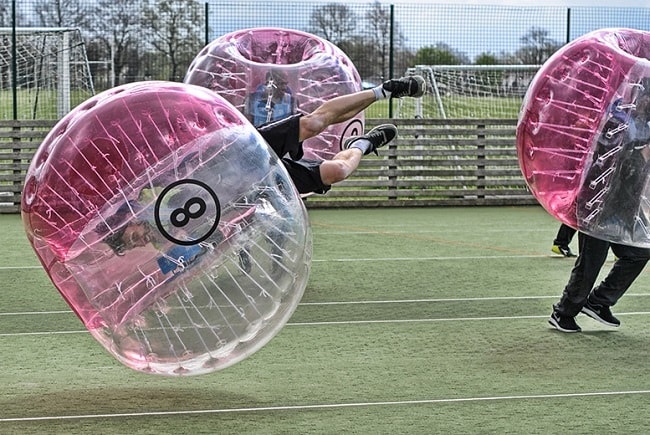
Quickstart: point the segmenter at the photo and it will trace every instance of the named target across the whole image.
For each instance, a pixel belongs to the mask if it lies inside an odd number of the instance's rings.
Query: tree
[[[348,56],[355,66],[360,76],[364,78],[373,77],[378,75],[376,53],[370,49],[367,39],[360,36],[353,36],[339,44],[338,47]]]
[[[490,53],[480,53],[476,58],[474,63],[477,65],[496,65],[500,64],[498,57]]]
[[[9,6],[9,2],[5,2],[7,3],[1,3],[0,6],[0,27],[9,27],[11,24],[11,11]]]
[[[402,49],[405,44],[405,38],[402,31],[399,27],[399,23],[391,23],[390,8],[382,4],[376,0],[370,7],[365,16],[366,27],[368,30],[368,48],[372,53],[371,57],[373,61],[376,71],[373,75],[385,78],[390,76],[389,66],[390,52],[390,40],[391,24],[393,25],[393,48],[395,52]]]
[[[309,24],[310,28],[310,32],[320,36],[338,46],[341,43],[353,36],[358,24],[357,16],[351,8],[345,4],[335,3],[329,3],[325,5],[315,8],[310,18]]]
[[[87,2],[76,0],[38,0],[34,8],[40,26],[49,27],[59,27],[76,28],[85,30],[90,28],[91,24],[92,11]]]
[[[427,65],[454,65],[468,63],[467,56],[454,50],[450,46],[445,43],[439,43],[434,46],[426,46],[419,49],[416,53],[414,60],[416,64]]]
[[[94,25],[97,39],[102,43],[106,56],[111,60],[114,73],[114,85],[118,85],[123,81],[131,81],[139,75],[138,62],[131,61],[134,55],[137,60],[140,55],[141,11],[131,0],[99,0],[98,7],[102,12],[101,16],[97,16],[98,20]]]
[[[203,45],[201,38],[203,18],[202,8],[200,4],[194,0],[163,0],[145,8],[142,23],[150,37],[148,42],[158,52],[162,53],[169,62],[169,80],[182,80],[178,73],[184,72]]]
[[[524,45],[516,52],[516,56],[522,64],[539,65],[543,64],[551,55],[561,47],[561,44],[549,38],[549,31],[538,27],[532,27],[520,40]]]

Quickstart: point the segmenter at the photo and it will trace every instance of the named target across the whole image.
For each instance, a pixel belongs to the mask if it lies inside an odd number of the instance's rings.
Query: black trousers
[[[572,240],[576,232],[575,229],[565,224],[562,224],[559,229],[557,233],[556,237],[553,242],[554,245],[563,246],[568,246]]]
[[[578,232],[579,253],[567,284],[558,303],[554,305],[555,311],[560,315],[573,317],[578,314],[588,298],[590,303],[596,305],[613,306],[627,290],[643,270],[650,259],[650,249],[634,247],[609,242]],[[594,287],[595,282],[606,259],[610,246],[617,259],[608,275],[598,286]]]

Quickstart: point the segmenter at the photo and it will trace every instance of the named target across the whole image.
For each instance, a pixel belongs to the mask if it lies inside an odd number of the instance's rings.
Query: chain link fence
[[[608,27],[627,27],[650,31],[650,8],[602,7],[546,7],[535,1],[522,6],[458,5],[422,3],[357,2],[235,1],[151,0],[13,0],[0,5],[0,119],[55,119],[93,93],[125,83],[144,80],[182,81],[190,62],[208,42],[229,32],[254,27],[281,27],[310,32],[333,42],[351,58],[358,70],[365,86],[369,87],[418,68],[430,74],[442,94],[424,103],[424,107],[398,108],[379,106],[368,112],[367,116],[483,117],[516,117],[520,99],[532,74],[524,66],[539,65],[562,45],[592,30]],[[501,104],[505,109],[476,110],[481,99]],[[444,98],[475,109],[463,111],[441,106]],[[512,88],[512,94],[502,94],[504,87]],[[67,29],[67,33],[57,33],[56,29]],[[483,79],[494,76],[483,86]]]

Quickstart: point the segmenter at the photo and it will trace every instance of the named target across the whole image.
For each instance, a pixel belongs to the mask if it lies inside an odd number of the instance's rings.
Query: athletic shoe
[[[414,98],[420,97],[424,94],[426,86],[425,85],[425,81],[423,77],[418,75],[403,77],[399,79],[393,79],[383,82],[382,88],[386,91],[391,93],[391,97],[396,98],[400,98],[405,96],[416,97]]]
[[[567,246],[553,245],[551,251],[559,255],[561,255],[565,257],[576,257],[576,256],[571,250],[569,246]]]
[[[593,319],[605,325],[613,327],[619,327],[621,322],[613,315],[609,307],[601,305],[597,305],[591,304],[587,301],[583,307],[582,306],[581,312],[587,315]]]
[[[561,332],[570,333],[580,332],[581,328],[577,324],[574,317],[562,316],[557,313],[554,310],[548,321],[550,325],[551,325]]]
[[[366,134],[362,136],[356,136],[346,139],[343,145],[343,149],[347,149],[354,147],[353,143],[363,138],[371,143],[367,148],[357,147],[363,151],[365,156],[373,152],[378,155],[377,149],[384,146],[392,141],[397,135],[397,129],[395,125],[391,124],[382,124],[372,129]]]

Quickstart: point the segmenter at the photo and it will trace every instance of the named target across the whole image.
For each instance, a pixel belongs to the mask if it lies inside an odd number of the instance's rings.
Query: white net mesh
[[[13,43],[13,30],[9,28],[0,28],[0,103],[0,119],[11,119],[13,115],[13,102],[15,93],[18,119],[58,119],[79,103],[94,94],[93,84],[84,45],[79,30],[64,28],[16,28],[15,63],[12,59],[14,50]]]
[[[539,68],[537,65],[470,65],[426,66],[423,65],[408,69],[406,75],[419,74],[425,78],[427,85],[427,91],[421,99],[403,99],[399,101],[396,116],[400,118],[420,117],[425,118],[517,118],[523,97],[530,82]]]

